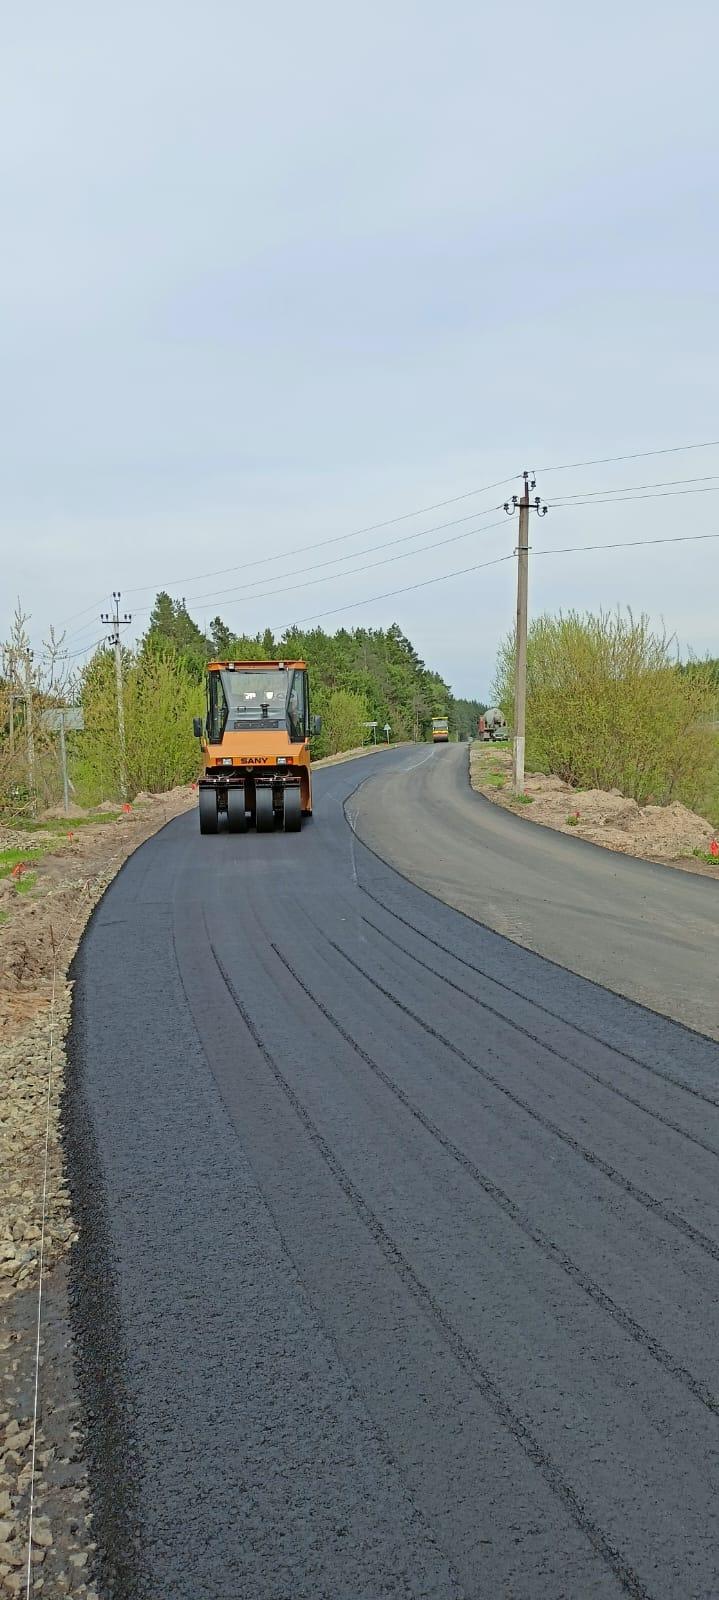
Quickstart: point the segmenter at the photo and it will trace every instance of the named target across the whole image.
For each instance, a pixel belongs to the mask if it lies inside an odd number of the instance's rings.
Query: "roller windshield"
[[[286,729],[292,740],[302,740],[306,733],[306,701],[304,672],[290,668],[264,668],[257,671],[225,668],[209,674],[208,732],[212,742],[219,742],[225,732],[260,731]]]

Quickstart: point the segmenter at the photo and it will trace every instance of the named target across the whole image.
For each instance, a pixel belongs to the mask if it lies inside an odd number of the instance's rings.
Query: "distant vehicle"
[[[432,718],[432,738],[434,743],[443,742],[448,742],[449,737],[448,720],[445,716],[445,718]]]
[[[479,716],[477,724],[477,736],[480,741],[492,741],[507,740],[509,736],[509,730],[502,711],[498,708],[489,708],[484,714]]]

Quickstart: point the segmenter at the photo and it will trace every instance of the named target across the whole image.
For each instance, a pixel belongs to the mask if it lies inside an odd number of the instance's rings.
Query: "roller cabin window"
[[[207,730],[210,743],[220,743],[225,732],[260,732],[286,729],[292,741],[301,742],[306,738],[308,729],[308,701],[305,672],[299,669],[271,668],[254,671],[223,669],[209,673]]]

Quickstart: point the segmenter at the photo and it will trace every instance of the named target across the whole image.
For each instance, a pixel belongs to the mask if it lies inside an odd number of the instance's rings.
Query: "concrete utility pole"
[[[119,612],[120,592],[113,591],[114,612],[110,613],[102,613],[100,619],[103,625],[112,627],[114,631],[109,637],[108,642],[114,646],[117,704],[117,715],[120,757],[119,761],[120,771],[120,791],[123,802],[127,799],[126,745],[125,736],[121,647],[120,628],[132,622],[131,615],[126,613],[121,617]]]
[[[28,780],[31,804],[31,811],[34,816],[36,808],[35,779],[35,753],[33,719],[32,653],[29,649],[24,653],[25,671],[25,692]]]
[[[530,509],[534,509],[538,515],[546,515],[547,507],[541,505],[539,495],[530,503],[530,491],[536,487],[536,480],[524,471],[524,487],[521,499],[514,495],[511,502],[505,502],[504,510],[509,513],[519,510],[516,630],[515,641],[515,679],[512,786],[516,795],[524,795],[525,779],[526,701],[527,671],[528,592],[529,520]]]

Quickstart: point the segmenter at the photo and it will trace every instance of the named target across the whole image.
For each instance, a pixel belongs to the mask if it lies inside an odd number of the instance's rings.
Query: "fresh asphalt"
[[[467,746],[450,745],[420,754],[412,771],[381,772],[363,786],[348,810],[360,837],[402,873],[434,895],[518,943],[719,1040],[719,885],[715,879],[628,857],[531,822],[473,793],[469,786]]]
[[[72,1265],[78,1367],[85,1406],[102,1600],[581,1600],[617,1596],[707,1600],[719,1594],[719,1376],[716,1363],[719,1274],[719,1046],[535,955],[424,893],[364,847],[347,822],[343,805],[363,779],[381,774],[374,803],[391,804],[392,774],[416,780],[453,752],[408,749],[317,773],[315,818],[298,834],[200,837],[195,814],[173,821],[130,859],[99,905],[77,955],[65,1125],[68,1167],[80,1234]],[[401,838],[419,828],[419,804],[396,809],[392,825]],[[355,823],[371,782],[347,806]]]

